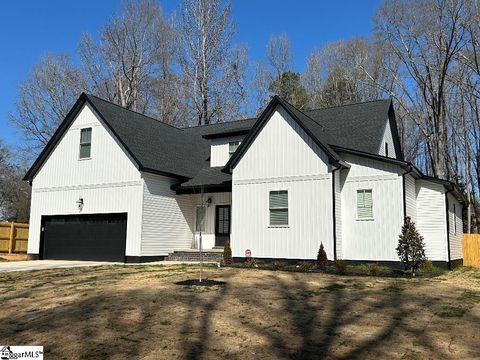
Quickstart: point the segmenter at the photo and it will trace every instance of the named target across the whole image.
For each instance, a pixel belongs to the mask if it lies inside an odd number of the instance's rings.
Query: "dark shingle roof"
[[[127,110],[122,107],[88,94],[87,97],[96,109],[144,169],[158,171],[189,178],[194,177],[202,167],[208,165],[207,160],[209,153],[209,145],[207,141],[193,136],[187,132],[141,114]]]
[[[329,139],[329,144],[346,148],[349,148],[371,153],[377,153],[380,146],[388,117],[388,111],[392,100],[379,100],[336,107],[305,111],[306,114],[324,127]]]
[[[226,134],[240,132],[248,132],[256,122],[257,118],[248,118],[250,119],[245,119],[207,125],[191,127],[189,127],[182,129],[190,133],[195,135],[206,136],[214,136],[222,134]]]
[[[183,183],[182,182],[182,187],[186,187],[199,186],[208,184],[209,185],[222,185],[231,182],[231,175],[225,173],[221,171],[223,167],[208,167],[201,169],[195,177]]]

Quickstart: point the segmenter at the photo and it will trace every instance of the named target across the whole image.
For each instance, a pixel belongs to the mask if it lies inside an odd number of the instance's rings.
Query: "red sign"
[[[250,249],[246,249],[245,252],[245,257],[250,258],[251,256],[251,251]]]

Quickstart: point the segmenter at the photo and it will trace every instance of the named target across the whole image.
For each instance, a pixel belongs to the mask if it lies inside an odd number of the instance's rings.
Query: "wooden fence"
[[[9,222],[0,222],[0,252],[17,253],[27,253],[28,235],[29,225],[25,224]]]
[[[464,234],[462,239],[463,243],[463,265],[465,266],[480,267],[480,234]]]

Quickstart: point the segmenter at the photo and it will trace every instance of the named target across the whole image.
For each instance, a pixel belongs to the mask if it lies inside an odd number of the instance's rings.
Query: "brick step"
[[[172,253],[171,252],[165,260],[170,261],[196,262],[200,261],[200,254],[198,250],[179,250]],[[223,258],[223,249],[217,249],[213,250],[204,250],[202,253],[203,261],[210,262],[220,262]]]

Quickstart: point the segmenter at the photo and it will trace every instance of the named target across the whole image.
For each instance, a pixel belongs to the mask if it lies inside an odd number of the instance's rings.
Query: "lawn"
[[[199,274],[196,267],[172,265],[168,266],[111,266],[0,274],[0,344],[19,344],[44,345],[47,359],[100,359],[104,358],[121,359],[221,358],[242,359],[272,358],[277,359],[347,359],[383,358],[406,359],[480,359],[480,270],[462,269],[432,278],[403,279],[319,274],[232,268],[207,268],[204,273],[208,278],[226,282],[208,287],[178,285],[177,282],[194,278]]]

